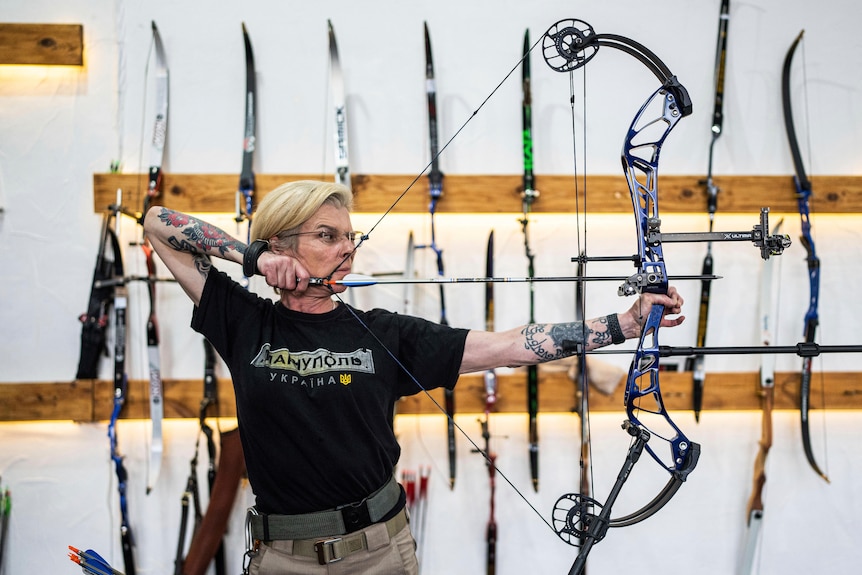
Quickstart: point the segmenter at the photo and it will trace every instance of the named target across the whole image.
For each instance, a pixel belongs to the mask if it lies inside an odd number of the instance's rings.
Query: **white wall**
[[[436,66],[441,137],[450,137],[517,62],[525,27],[535,40],[554,22],[571,16],[588,21],[600,33],[617,33],[639,40],[659,55],[690,91],[696,110],[670,135],[662,156],[662,174],[702,174],[707,167],[718,1],[568,3],[548,2],[246,2],[213,8],[212,3],[6,0],[1,13],[5,22],[75,22],[84,24],[86,66],[82,70],[0,67],[0,308],[0,382],[71,381],[79,353],[79,314],[85,310],[99,234],[99,215],[92,213],[92,177],[118,158],[130,174],[146,168],[145,85],[151,19],[159,24],[171,72],[171,100],[166,171],[178,173],[239,173],[244,67],[240,22],[245,21],[254,45],[258,73],[259,121],[256,169],[259,173],[329,173],[332,168],[332,134],[329,125],[326,18],[333,19],[346,75],[353,173],[418,173],[428,161],[421,21],[429,21]],[[793,171],[782,123],[779,84],[784,53],[802,27],[807,39],[795,60],[794,101],[800,112],[797,122],[810,174],[857,175],[862,132],[860,105],[862,42],[854,31],[862,10],[850,0],[819,4],[762,0],[731,5],[724,131],[715,148],[715,174],[789,174]],[[115,491],[103,424],[0,424],[0,472],[16,497],[6,572],[70,570],[63,551],[67,544],[94,548],[120,564]],[[731,573],[741,548],[742,518],[759,428],[759,414],[709,413],[697,427],[689,412],[674,417],[705,449],[699,467],[667,510],[640,526],[611,532],[592,554],[593,569],[658,568],[674,573]],[[860,466],[852,430],[859,413],[834,411],[812,420],[818,461],[828,461],[833,484],[827,487],[809,470],[799,447],[797,413],[776,415],[777,437],[770,461],[762,573],[851,572],[861,555],[850,543],[860,507],[852,482]],[[162,479],[150,497],[144,496],[146,422],[122,422],[119,439],[132,473],[130,502],[141,573],[165,573],[172,569],[180,497],[194,440],[193,421],[170,421]],[[487,483],[484,465],[464,447],[457,489],[450,494],[436,474],[425,573],[472,573],[481,569]],[[588,68],[588,173],[618,175],[621,138],[638,106],[655,88],[655,79],[633,60],[605,48]],[[516,71],[440,158],[446,174],[520,173],[520,89]],[[857,218],[815,214],[813,222],[822,267],[820,343],[858,342],[849,291],[858,284],[859,235]],[[755,345],[759,258],[749,245],[716,245],[716,270],[726,278],[714,286],[709,344]],[[526,275],[517,214],[498,216],[441,216],[437,223],[448,275],[481,275],[487,232],[496,229],[499,275]],[[563,571],[575,556],[499,481],[500,573]],[[536,52],[532,59],[536,174],[571,174],[571,130],[567,77],[549,71]],[[164,378],[199,378],[203,361],[200,337],[188,328],[190,305],[176,287],[158,286]],[[576,483],[576,418],[547,414],[542,417],[542,493],[529,495],[546,518],[555,499]],[[572,215],[539,215],[530,222],[538,275],[570,275],[576,249]],[[427,239],[428,215],[386,217],[363,248],[355,268],[368,272],[399,269],[408,228]],[[797,240],[779,261],[781,310],[777,344],[798,342],[808,293],[803,250]],[[617,415],[596,415],[593,432],[597,493],[610,484],[626,448]],[[428,417],[416,439],[414,417],[400,420],[405,467],[426,463],[445,468],[442,421]],[[523,417],[498,416],[500,466],[527,492]],[[590,217],[588,244],[601,253],[632,253],[631,215]],[[481,288],[454,285],[447,293],[451,323],[475,329],[483,326]],[[129,377],[145,379],[143,324],[148,304],[140,290],[133,290],[130,310]],[[572,318],[571,285],[537,285],[537,320],[552,321]],[[499,330],[527,321],[526,287],[514,285],[497,289]],[[670,274],[699,271],[704,247],[666,246]],[[373,288],[355,293],[357,305],[399,308],[400,288]],[[590,289],[588,315],[626,307],[610,286]],[[757,370],[757,357],[708,357],[709,372]],[[704,230],[705,215],[664,216],[663,231]],[[818,370],[859,370],[859,354],[819,358]],[[242,506],[253,499],[246,488],[232,527],[232,568],[239,570]],[[750,230],[756,215],[722,214],[720,203],[716,229]],[[646,500],[658,486],[637,475],[627,487],[633,506]],[[695,321],[663,334],[663,343],[689,345],[694,341]],[[436,318],[434,290],[417,290],[417,313]],[[127,270],[144,270],[138,250],[126,249]],[[356,214],[354,227],[368,230],[378,214]],[[786,213],[785,231],[797,239],[800,219]],[[680,284],[690,304],[697,299],[698,284]],[[778,370],[798,369],[799,358],[781,357]],[[458,419],[476,437],[475,416],[465,414]],[[124,221],[123,240],[132,242],[139,232]],[[228,230],[236,229],[229,214],[212,217]],[[420,257],[423,275],[433,275],[433,260]],[[649,476],[651,462],[643,461],[637,472]]]

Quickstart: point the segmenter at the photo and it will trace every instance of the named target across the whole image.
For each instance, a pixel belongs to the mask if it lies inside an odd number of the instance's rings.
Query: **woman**
[[[351,269],[358,238],[351,225],[352,194],[346,187],[331,183],[304,181],[283,184],[264,197],[254,214],[250,247],[201,220],[158,206],[146,215],[145,229],[152,246],[195,304],[192,327],[207,337],[227,363],[233,377],[240,431],[250,480],[257,501],[249,516],[254,542],[250,573],[418,573],[415,546],[407,524],[404,492],[392,477],[400,452],[392,427],[393,409],[399,397],[438,387],[453,388],[460,374],[507,366],[531,365],[572,355],[581,341],[590,350],[638,336],[653,303],[664,305],[667,314],[679,314],[683,301],[674,288],[666,295],[644,294],[627,312],[581,322],[530,325],[503,332],[486,332],[453,328],[382,310],[358,311],[331,297],[347,288],[310,283],[310,278],[342,279]],[[278,303],[259,297],[211,266],[211,255],[243,265],[245,275],[261,274],[280,296]],[[684,317],[663,319],[664,326],[679,325]]]

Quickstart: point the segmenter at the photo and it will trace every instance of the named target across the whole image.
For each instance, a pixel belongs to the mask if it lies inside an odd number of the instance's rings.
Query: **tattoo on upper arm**
[[[158,217],[168,227],[178,228],[180,233],[183,237],[175,235],[169,237],[168,242],[175,250],[187,252],[194,254],[202,254],[215,249],[223,256],[230,251],[234,250],[241,254],[245,253],[247,246],[231,237],[218,228],[207,223],[182,213],[163,208]]]
[[[211,260],[209,256],[205,254],[196,254],[194,257],[194,263],[195,267],[203,278],[206,279],[211,268],[212,268],[212,264]]]

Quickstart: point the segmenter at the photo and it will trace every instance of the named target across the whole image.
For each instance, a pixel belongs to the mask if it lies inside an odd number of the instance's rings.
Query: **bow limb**
[[[794,179],[798,209],[801,221],[801,241],[806,250],[809,281],[809,306],[804,317],[804,334],[806,343],[814,343],[819,322],[818,312],[819,296],[820,262],[816,252],[811,230],[809,203],[812,192],[812,187],[803,164],[793,119],[790,90],[791,65],[796,50],[804,34],[803,30],[796,38],[786,54],[782,74],[782,100],[785,126],[795,171]],[[829,483],[828,477],[819,467],[814,457],[811,445],[809,425],[810,392],[812,368],[812,358],[804,358],[801,374],[800,391],[800,418],[803,447],[807,461],[815,472]]]

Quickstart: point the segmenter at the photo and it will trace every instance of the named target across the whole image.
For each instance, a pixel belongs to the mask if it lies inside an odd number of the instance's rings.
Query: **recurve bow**
[[[772,412],[774,404],[774,383],[776,358],[774,354],[767,353],[761,356],[761,366],[759,376],[759,390],[762,411],[761,426],[761,435],[758,452],[755,458],[751,493],[748,500],[746,513],[747,527],[740,575],[746,575],[753,573],[754,557],[758,544],[764,512],[763,491],[766,480],[765,466],[767,457],[772,444]],[[763,261],[759,303],[759,325],[761,332],[761,345],[768,346],[773,344],[775,316],[772,295],[774,282],[773,277],[773,259]],[[783,220],[777,223],[773,230],[774,236],[780,232]]]
[[[715,144],[722,133],[725,68],[727,45],[727,35],[729,20],[729,0],[722,0],[720,9],[714,80],[715,93],[707,176],[705,182],[707,194],[707,210],[709,221],[709,231],[713,232],[719,189],[715,184],[713,178],[713,155]],[[695,420],[699,421],[700,413],[702,406],[705,375],[703,354],[697,354],[687,360],[687,370],[693,371],[693,405]],[[701,281],[701,289],[697,335],[697,346],[705,346],[709,308],[711,283],[710,278]],[[710,240],[707,244],[707,252],[703,260],[702,275],[707,276],[713,274],[712,242]]]
[[[816,338],[816,331],[819,323],[818,306],[819,302],[820,262],[811,233],[810,210],[809,205],[812,192],[812,186],[804,167],[794,125],[791,103],[790,83],[792,59],[804,33],[804,29],[798,35],[787,52],[784,62],[782,74],[782,100],[785,126],[795,171],[794,181],[796,189],[796,198],[801,220],[801,242],[806,250],[809,282],[809,305],[804,317],[804,335],[806,343],[813,343]],[[800,416],[803,447],[807,461],[815,472],[829,483],[828,476],[821,470],[815,459],[811,445],[809,424],[810,393],[812,373],[812,357],[804,357],[802,366],[800,388]]]
[[[535,277],[534,254],[530,248],[528,230],[529,216],[533,203],[540,193],[534,189],[533,157],[531,82],[529,29],[524,34],[522,69],[522,126],[523,160],[522,208],[523,216],[520,221],[522,229],[525,253],[528,265],[528,278]],[[538,492],[539,476],[538,457],[539,453],[538,436],[538,367],[530,364],[527,368],[527,391],[529,450],[531,477],[534,489]],[[529,324],[535,323],[535,296],[534,283],[529,281]]]
[[[498,535],[498,528],[495,516],[496,454],[491,451],[490,415],[495,409],[497,398],[497,383],[496,372],[492,369],[484,372],[484,393],[485,397],[484,418],[480,420],[484,445],[484,455],[489,475],[489,517],[486,528],[486,575],[492,575],[496,574],[496,555]],[[494,331],[494,283],[486,283],[485,288],[485,325],[486,331]],[[493,229],[489,235],[487,246],[486,261],[486,273],[487,277],[493,277],[494,235]]]
[[[426,245],[415,245],[416,249],[430,248],[435,253],[438,276],[444,277],[444,269],[442,251],[436,241],[435,218],[438,203],[443,194],[443,174],[439,167],[439,152],[437,114],[436,89],[430,38],[427,23],[424,22],[424,36],[426,67],[426,98],[429,127],[430,167],[428,175],[430,202],[429,207],[431,234],[431,243]],[[456,451],[454,415],[455,411],[454,390],[445,389],[444,396],[447,418],[447,427],[450,488],[454,488],[456,473]],[[439,285],[440,310],[440,324],[448,325],[443,284]]]
[[[163,400],[163,388],[160,372],[159,337],[158,323],[156,311],[156,269],[153,250],[145,234],[140,245],[145,255],[147,271],[147,281],[150,309],[146,324],[151,428],[151,441],[146,490],[147,494],[151,492],[160,474],[163,452],[162,420],[164,411]],[[154,201],[162,194],[162,167],[164,160],[167,129],[169,94],[169,74],[163,45],[156,23],[152,22],[153,43],[156,57],[155,72],[155,118],[151,143],[151,155],[148,188],[144,201],[140,224]]]

